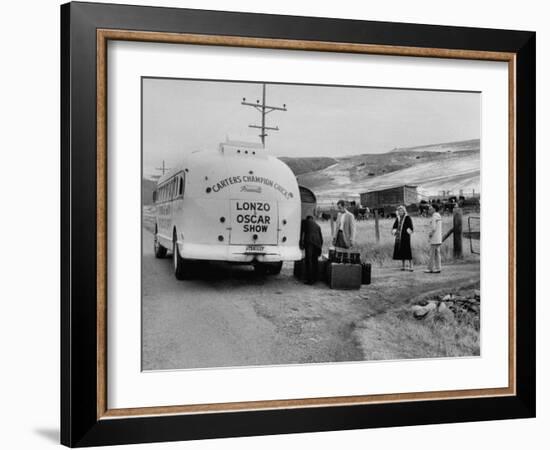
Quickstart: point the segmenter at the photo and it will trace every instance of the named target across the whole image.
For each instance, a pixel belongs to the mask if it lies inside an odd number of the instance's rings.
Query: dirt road
[[[196,368],[347,361],[364,359],[363,351],[353,335],[355,324],[367,317],[404,303],[423,293],[449,286],[466,286],[479,282],[479,263],[453,264],[438,275],[425,274],[419,267],[414,273],[404,272],[391,268],[373,269],[372,284],[355,291],[333,291],[321,282],[312,287],[303,284],[292,277],[292,264],[286,264],[279,276],[259,276],[250,267],[219,264],[207,266],[193,280],[177,281],[172,273],[171,259],[155,260],[152,249],[152,233],[143,230],[142,299],[142,366],[144,370]]]

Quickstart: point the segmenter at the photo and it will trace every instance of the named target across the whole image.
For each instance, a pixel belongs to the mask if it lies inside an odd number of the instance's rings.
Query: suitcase
[[[329,264],[328,260],[324,257],[322,257],[318,262],[318,280],[321,281],[326,281],[327,275],[327,268]]]
[[[304,260],[299,260],[294,262],[294,266],[293,273],[294,277],[301,280],[305,271],[305,264]]]
[[[294,277],[300,280],[305,281],[306,273],[305,264],[305,260],[294,261]],[[325,257],[321,257],[318,261],[318,268],[317,281],[326,281],[327,266],[328,262]]]
[[[362,284],[367,285],[371,283],[371,267],[372,267],[370,263],[363,263],[361,264],[362,268]]]
[[[348,264],[336,263],[328,263],[327,281],[331,289],[360,289],[362,280],[362,266],[359,264]]]

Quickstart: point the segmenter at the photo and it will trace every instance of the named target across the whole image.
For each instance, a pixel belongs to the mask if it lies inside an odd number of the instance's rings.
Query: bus
[[[257,271],[269,274],[279,274],[284,261],[302,260],[302,252],[299,247],[299,239],[301,216],[301,201],[299,189],[295,176],[287,165],[275,157],[268,155],[262,145],[251,142],[229,140],[219,145],[216,151],[200,151],[189,154],[180,165],[159,178],[153,197],[155,208],[154,253],[157,258],[164,258],[171,252],[175,277],[180,280],[188,278],[194,264],[201,261],[222,261],[240,264],[252,264]]]

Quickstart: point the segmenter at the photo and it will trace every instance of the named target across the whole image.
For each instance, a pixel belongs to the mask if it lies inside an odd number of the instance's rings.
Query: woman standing
[[[393,259],[402,261],[402,266],[401,270],[413,271],[412,255],[411,248],[411,235],[413,232],[413,227],[412,220],[407,213],[405,206],[399,206],[397,209],[397,217],[393,226],[392,233],[395,237],[395,241]],[[408,261],[408,268],[405,267],[405,261]]]

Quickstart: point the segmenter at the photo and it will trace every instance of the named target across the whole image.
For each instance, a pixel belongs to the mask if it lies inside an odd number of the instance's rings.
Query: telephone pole
[[[162,163],[162,167],[158,167],[154,169],[158,170],[162,172],[162,175],[164,175],[166,171],[170,170],[170,168],[168,168],[165,166],[165,162],[163,159]]]
[[[287,111],[285,103],[282,107],[276,106],[266,105],[266,83],[262,83],[262,101],[260,104],[260,100],[256,100],[256,103],[247,102],[245,97],[240,104],[245,106],[249,106],[253,107],[258,110],[261,114],[261,125],[256,125],[252,124],[248,126],[251,128],[256,128],[261,130],[260,139],[261,137],[262,144],[265,148],[265,139],[268,135],[266,131],[269,130],[275,131],[279,131],[278,126],[270,127],[266,125],[266,115],[273,111]]]

